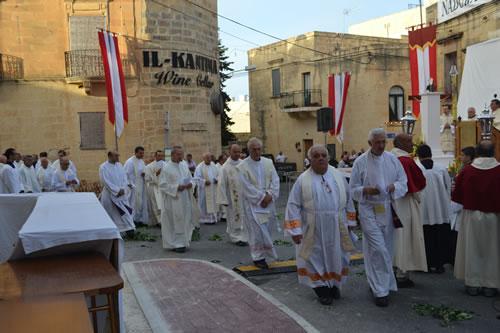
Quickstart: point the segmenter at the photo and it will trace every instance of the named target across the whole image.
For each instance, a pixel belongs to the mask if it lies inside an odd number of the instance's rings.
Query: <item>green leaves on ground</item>
[[[454,322],[462,320],[469,320],[473,318],[476,314],[471,311],[467,311],[459,310],[448,307],[444,305],[436,306],[428,304],[414,303],[416,304],[412,304],[412,308],[421,316],[430,316],[434,318],[444,320],[441,322],[441,326],[446,327],[452,326]]]
[[[356,274],[355,275],[363,277],[366,277],[366,272],[367,271],[363,270],[359,272],[354,273]]]
[[[210,237],[207,239],[210,241],[221,241],[223,240],[221,236],[215,233]]]
[[[294,244],[292,242],[288,241],[278,240],[276,240],[272,243],[276,246],[285,246],[290,247]]]
[[[159,236],[145,232],[146,231],[148,230],[147,227],[136,228],[134,235],[132,236],[125,235],[122,239],[126,242],[136,241],[140,242],[142,241],[151,242],[156,242],[156,241],[159,237]]]
[[[199,241],[200,239],[200,228],[196,228],[193,230],[192,237],[191,241]]]
[[[277,219],[282,220],[286,217],[285,216],[284,214],[278,214],[277,217]]]

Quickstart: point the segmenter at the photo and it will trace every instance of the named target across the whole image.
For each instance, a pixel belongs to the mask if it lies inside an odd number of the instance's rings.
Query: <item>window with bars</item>
[[[99,150],[106,149],[105,140],[105,131],[104,127],[105,119],[105,112],[79,112],[80,126],[80,149],[85,150]]]

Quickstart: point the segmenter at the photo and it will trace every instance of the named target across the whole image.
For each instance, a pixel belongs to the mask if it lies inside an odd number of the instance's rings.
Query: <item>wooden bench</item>
[[[33,258],[7,262],[0,265],[0,299],[8,300],[23,297],[27,298],[74,293],[81,293],[91,297],[91,307],[87,310],[93,314],[94,329],[97,333],[97,320],[96,311],[109,311],[112,333],[119,332],[119,319],[116,293],[123,287],[123,281],[118,272],[102,254],[91,253],[89,254],[67,255]],[[106,295],[108,304],[103,306],[96,306],[95,295]]]
[[[17,333],[35,332],[40,333],[57,333],[61,332],[84,333],[92,333],[92,327],[87,308],[85,297],[81,292],[77,294],[73,294],[46,296],[30,298],[19,298],[0,301],[0,324],[2,332]]]

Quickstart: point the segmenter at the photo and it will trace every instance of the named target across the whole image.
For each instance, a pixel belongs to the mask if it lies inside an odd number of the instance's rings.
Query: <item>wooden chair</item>
[[[33,332],[42,333],[73,332],[71,333],[92,333],[92,326],[89,318],[85,296],[81,293],[47,296],[28,298],[17,298],[10,300],[0,301],[0,320],[2,332],[17,333]]]
[[[112,332],[117,333],[120,329],[118,312],[117,293],[123,286],[123,281],[118,272],[102,254],[92,253],[88,254],[67,255],[43,257],[6,262],[0,265],[0,299],[8,300],[23,297],[34,297],[75,293],[81,293],[91,297],[91,306],[88,310],[93,316],[94,329],[97,333],[97,319],[96,312],[105,310],[109,312]],[[96,295],[106,295],[108,304],[97,307],[95,299]]]

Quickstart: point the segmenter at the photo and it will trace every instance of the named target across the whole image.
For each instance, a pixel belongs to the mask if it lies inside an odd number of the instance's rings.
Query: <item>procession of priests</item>
[[[186,155],[182,146],[174,145],[167,161],[163,150],[148,152],[141,146],[137,146],[121,165],[119,151],[108,151],[106,160],[99,166],[99,178],[102,189],[99,195],[100,202],[121,233],[128,238],[136,236],[138,227],[161,227],[162,247],[176,253],[190,251],[191,242],[199,239],[200,233],[212,234],[213,225],[224,222],[228,240],[252,262],[255,270],[273,270],[274,262],[279,260],[276,237],[281,232],[293,242],[299,284],[311,289],[321,305],[330,305],[344,294],[352,254],[362,252],[367,282],[376,306],[385,307],[389,305],[390,293],[402,288],[425,287],[414,272],[441,274],[445,272],[445,265],[453,265],[455,277],[463,281],[467,295],[495,297],[500,285],[500,163],[494,158],[495,146],[491,141],[483,140],[476,146],[462,149],[462,165],[454,180],[445,167],[433,161],[431,148],[423,143],[414,151],[413,137],[402,132],[394,137],[392,151],[386,150],[387,134],[382,128],[375,128],[368,133],[369,150],[360,154],[354,161],[350,177],[328,164],[332,157],[325,145],[315,144],[306,151],[310,167],[298,176],[285,200],[284,221],[278,221],[277,202],[280,197],[280,179],[273,160],[263,156],[263,142],[255,137],[248,140],[244,154],[237,143],[217,159],[209,151],[200,156]],[[51,162],[46,151],[36,155],[22,155],[12,147],[0,155],[0,193],[16,194],[54,192],[68,193],[78,191],[81,185],[75,165],[65,150],[59,150],[56,161]],[[448,120],[442,118],[441,143],[446,143],[454,129]],[[353,232],[354,227],[362,232],[362,240]],[[445,116],[450,114],[446,107]]]

